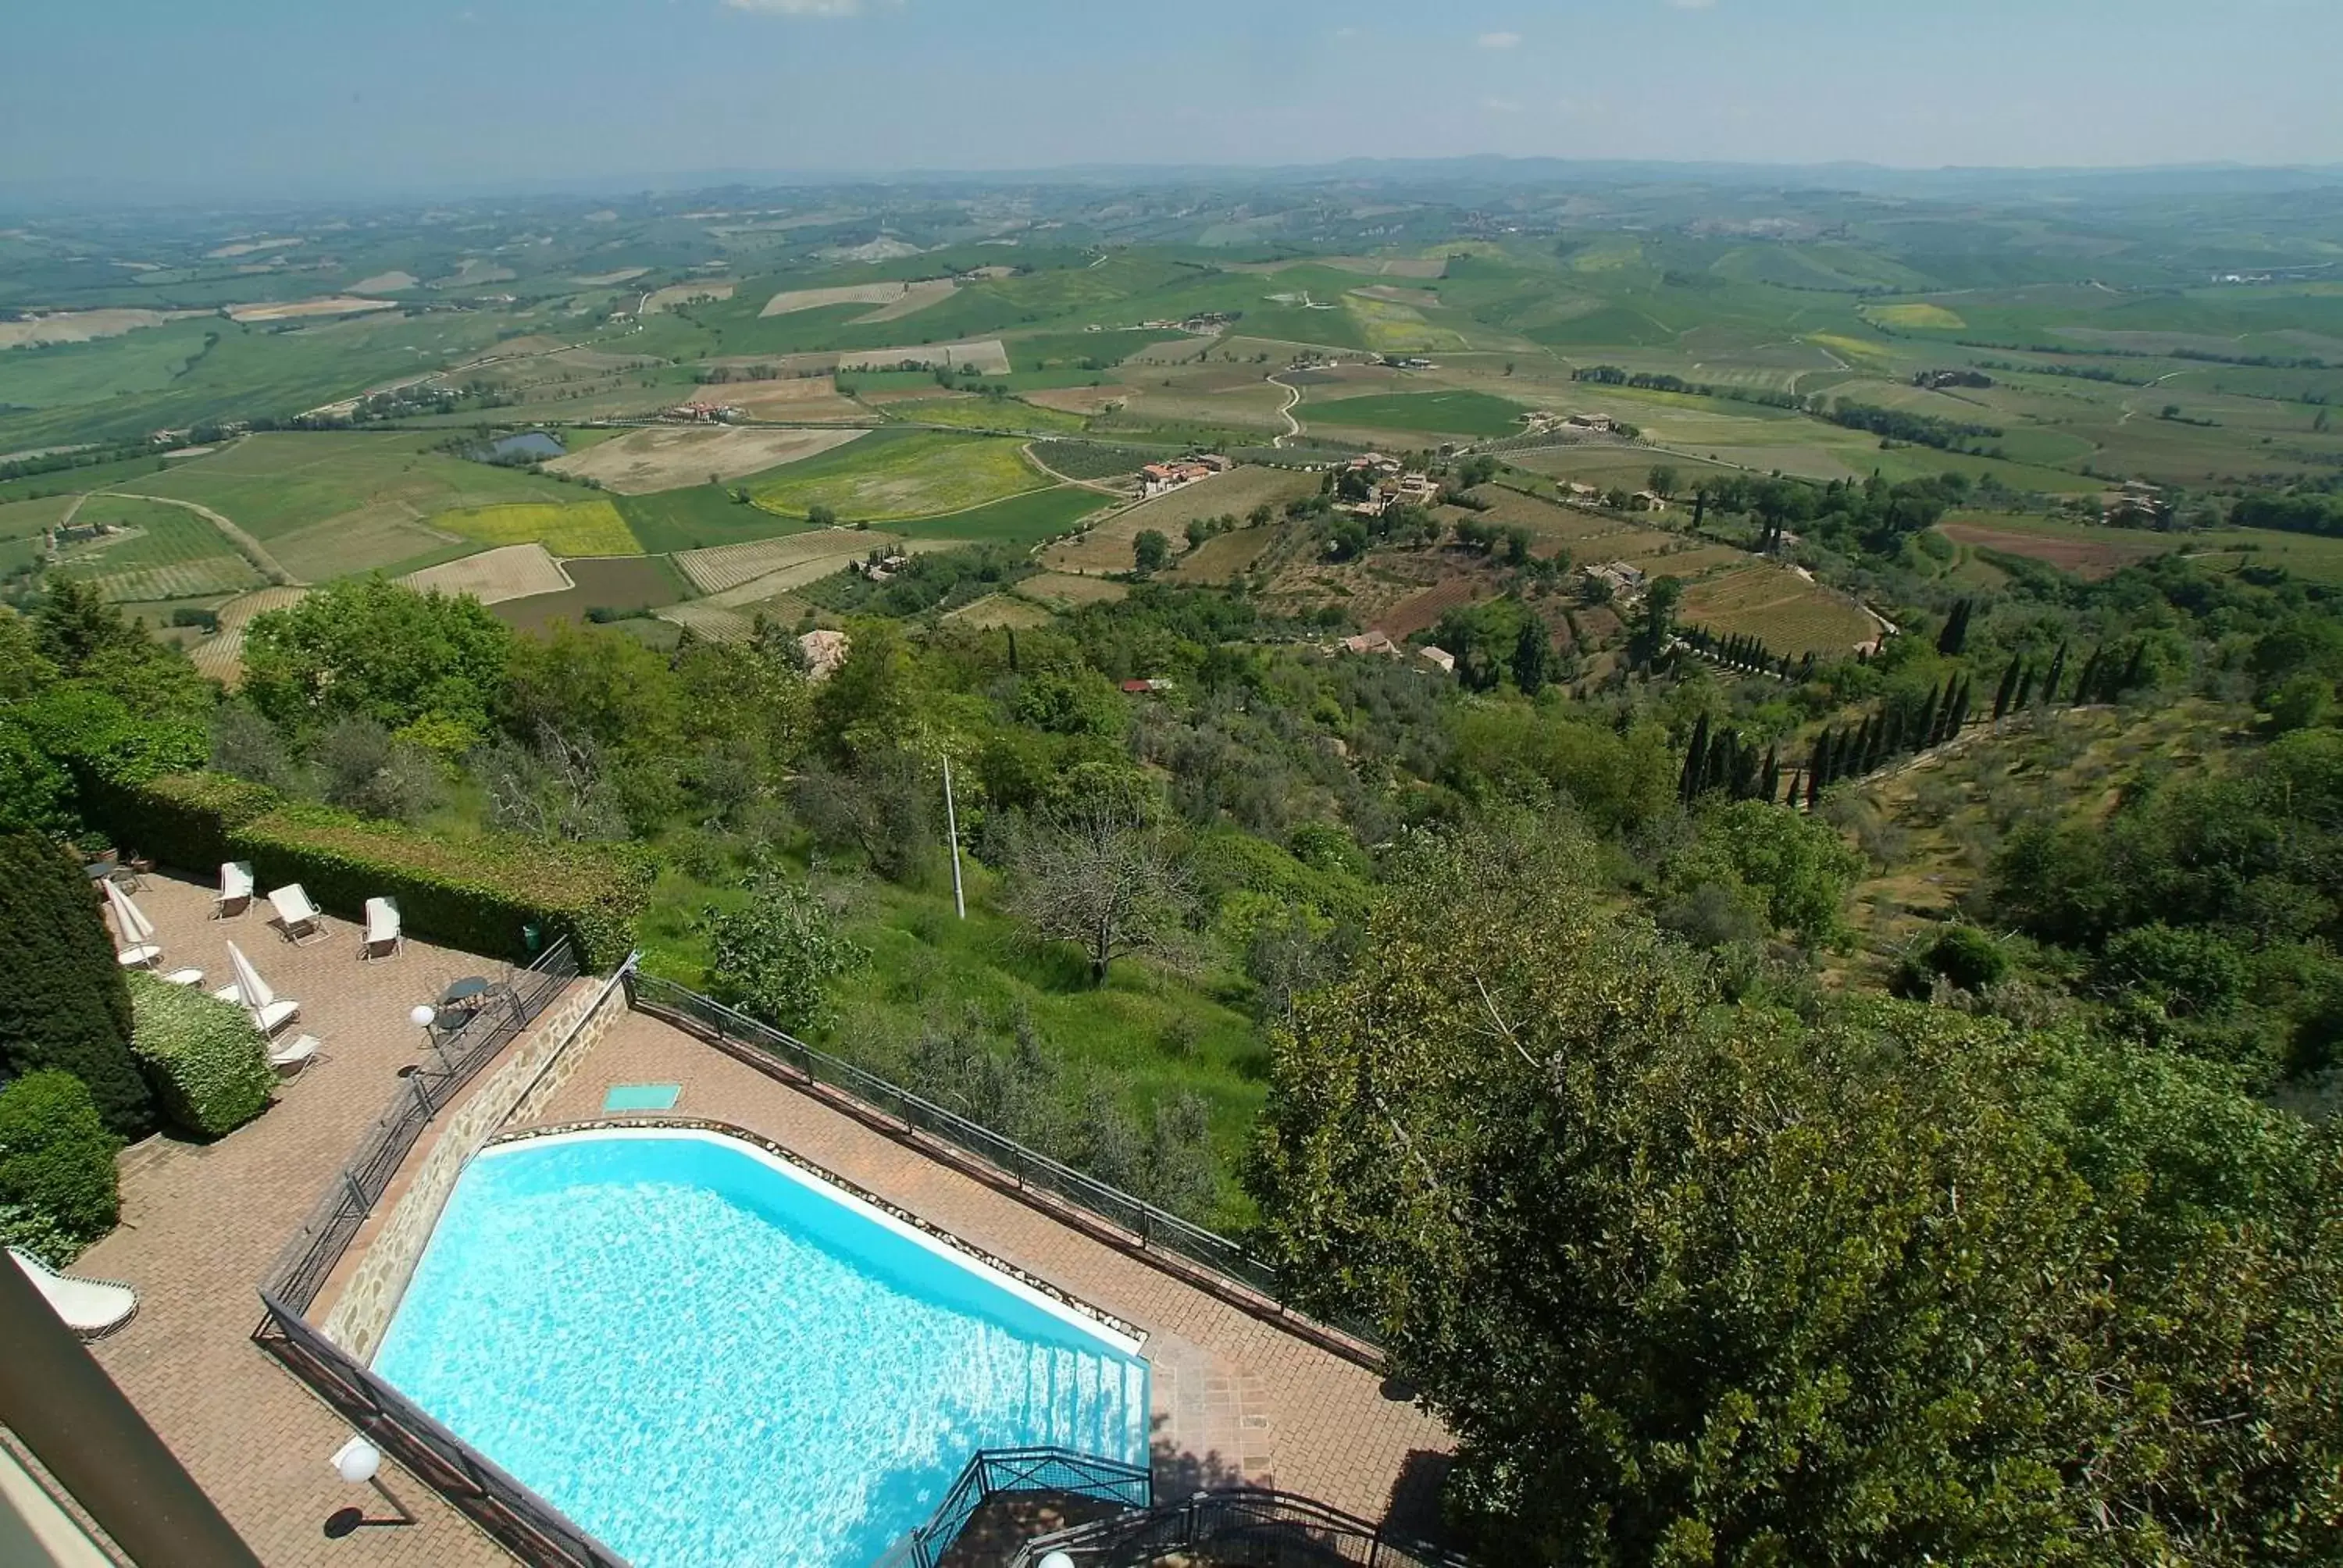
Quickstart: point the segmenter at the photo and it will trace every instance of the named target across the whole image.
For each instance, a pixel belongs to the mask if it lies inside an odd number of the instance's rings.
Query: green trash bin
[[[541,954],[543,944],[543,933],[540,926],[534,922],[525,922],[522,930],[526,955],[532,961]]]

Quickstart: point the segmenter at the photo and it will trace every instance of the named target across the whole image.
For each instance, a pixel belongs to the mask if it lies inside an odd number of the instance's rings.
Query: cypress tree
[[[75,860],[38,833],[0,833],[0,970],[8,979],[0,988],[0,1077],[14,1079],[47,1068],[70,1072],[87,1087],[109,1131],[127,1140],[146,1135],[157,1121],[151,1094],[129,1048],[132,1016],[128,988],[86,876]]]
[[[1778,744],[1769,745],[1765,756],[1759,786],[1759,793],[1768,805],[1779,800],[1781,779]]]
[[[2022,656],[2013,655],[1996,691],[1992,716],[1996,722],[2004,719],[2012,705],[2023,663]]]
[[[1958,657],[1965,648],[1971,615],[1971,600],[1964,598],[1956,605],[1939,636],[1936,646],[1939,653],[1948,657]]]
[[[2045,685],[2044,700],[2046,704],[2055,706],[2058,699],[2058,691],[2068,658],[2068,644],[2063,640],[2056,650]]]
[[[2137,645],[2119,681],[2111,696],[2118,697],[2139,689],[2145,683],[2145,668],[2147,648],[2146,639],[2142,638]]]
[[[2097,689],[2103,667],[2104,647],[2094,648],[2078,677],[2071,699],[2074,706],[2087,706],[2096,700]]]
[[[2035,673],[2029,665],[2022,673],[2018,690],[2014,702],[2014,708],[2022,710],[2029,706],[2034,689],[2036,678]]]
[[[1873,715],[1866,715],[1858,729],[1855,741],[1847,759],[1838,769],[1843,776],[1859,778],[1874,769],[1876,766],[1875,756],[1883,737],[1883,728]]]
[[[1706,756],[1709,741],[1709,719],[1704,713],[1697,720],[1687,748],[1679,786],[1680,800],[1687,806],[1695,799],[1705,779]]]
[[[1020,668],[1019,652],[1015,628],[1008,628],[1007,648],[1008,654],[1008,666],[1011,673],[1017,673]]]
[[[1826,729],[1815,741],[1809,766],[1806,800],[1810,810],[1818,804],[1820,793],[1829,780],[1833,765],[1833,733]]]
[[[1799,806],[1805,789],[1805,772],[1802,764],[1794,770],[1784,803],[1794,810]]]
[[[1754,744],[1744,742],[1736,733],[1729,759],[1730,774],[1726,782],[1730,793],[1735,799],[1745,799],[1754,796],[1758,776],[1758,756]]]

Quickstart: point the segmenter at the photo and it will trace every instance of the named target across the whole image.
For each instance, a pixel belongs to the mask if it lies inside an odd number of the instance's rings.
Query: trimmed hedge
[[[213,772],[171,774],[145,783],[125,784],[94,777],[82,779],[84,814],[119,845],[184,869],[215,876],[221,863],[242,857],[232,849],[231,838],[236,829],[282,806],[284,798],[272,789]]]
[[[647,854],[631,845],[573,845],[496,834],[458,841],[316,806],[289,803],[273,790],[207,773],[171,776],[143,785],[110,786],[105,793],[109,829],[165,863],[212,876],[225,860],[251,860],[259,890],[299,880],[321,907],[347,918],[359,919],[367,897],[387,896],[397,901],[407,934],[483,955],[524,960],[531,957],[524,929],[535,925],[545,946],[568,936],[585,968],[605,973],[625,958],[648,902],[654,869]]]
[[[25,1246],[57,1265],[114,1227],[119,1216],[117,1141],[106,1130],[88,1089],[75,1076],[60,1070],[34,1072],[0,1088],[0,1218],[5,1218],[7,1241]]]
[[[143,971],[130,977],[134,1012],[133,1050],[146,1067],[166,1113],[179,1126],[200,1136],[218,1138],[256,1117],[269,1103],[276,1080],[262,1037],[243,1008],[216,999],[197,987],[174,986]]]
[[[76,859],[41,834],[0,833],[0,1077],[27,1075],[48,1068],[70,1072],[86,1086],[109,1130],[127,1140],[152,1131],[156,1117],[146,1082],[129,1048],[131,1009],[127,988],[90,882]]]

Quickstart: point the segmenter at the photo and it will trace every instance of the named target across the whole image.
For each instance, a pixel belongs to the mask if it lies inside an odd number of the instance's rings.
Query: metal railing
[[[821,1083],[911,1129],[949,1143],[1011,1177],[1019,1188],[1043,1191],[1138,1239],[1141,1250],[1173,1253],[1271,1302],[1281,1314],[1301,1315],[1290,1304],[1277,1269],[1231,1239],[1202,1227],[1029,1148],[878,1076],[673,982],[638,973],[628,980],[634,1007],[689,1030],[749,1048],[796,1076]],[[1318,1320],[1369,1351],[1378,1349],[1370,1325],[1336,1318]]]
[[[627,1568],[626,1562],[363,1366],[266,1289],[261,1295],[268,1316],[256,1338],[337,1412],[520,1560],[545,1568]]]
[[[475,1075],[539,1016],[579,971],[571,945],[563,938],[525,970],[517,970],[458,1033],[433,1041],[431,1062],[407,1076],[388,1107],[363,1137],[356,1152],[278,1258],[267,1276],[266,1290],[298,1314],[307,1312],[347,1246],[428,1122],[467,1088]]]
[[[426,1128],[503,1049],[540,1017],[580,970],[566,940],[518,970],[460,1031],[432,1042],[435,1063],[410,1075],[269,1271],[260,1292],[266,1315],[252,1337],[342,1416],[525,1563],[553,1568],[626,1568],[623,1561],[529,1489],[458,1438],[307,1322],[305,1315]]]
[[[980,1451],[964,1468],[929,1521],[878,1559],[871,1568],[936,1568],[978,1510],[995,1496],[1017,1493],[1070,1495],[1114,1503],[1125,1511],[1148,1509],[1152,1500],[1151,1476],[1148,1469],[1055,1447]]]
[[[1366,1568],[1473,1568],[1469,1557],[1400,1535],[1305,1497],[1273,1491],[1240,1489],[1198,1493],[1183,1502],[1123,1513],[1031,1539],[1004,1564],[1004,1568],[1034,1568],[1052,1553],[1061,1553],[1080,1568],[1136,1568],[1176,1553],[1190,1553],[1217,1564],[1277,1568],[1340,1564]]]

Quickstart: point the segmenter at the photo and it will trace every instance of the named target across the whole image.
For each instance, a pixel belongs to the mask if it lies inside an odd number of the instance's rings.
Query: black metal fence
[[[1052,1553],[1061,1553],[1080,1568],[1135,1568],[1174,1554],[1184,1554],[1227,1568],[1322,1568],[1334,1563],[1360,1568],[1472,1568],[1470,1559],[1427,1543],[1391,1534],[1381,1527],[1306,1498],[1272,1491],[1244,1489],[1198,1493],[1184,1502],[1123,1513],[1031,1539],[1009,1559],[1003,1568],[1035,1568]]]
[[[573,950],[564,938],[525,970],[515,970],[459,1032],[434,1037],[430,1063],[412,1073],[359,1143],[357,1150],[272,1267],[264,1289],[297,1314],[307,1312],[351,1241],[427,1123],[465,1089],[480,1069],[536,1020],[579,971]]]
[[[1077,1496],[1114,1504],[1124,1511],[1148,1509],[1152,1496],[1151,1473],[1145,1468],[1054,1447],[980,1451],[969,1462],[929,1521],[877,1560],[871,1568],[936,1568],[978,1509],[995,1496],[1015,1493],[1045,1493]]]
[[[266,1315],[252,1337],[347,1420],[524,1562],[548,1568],[626,1568],[624,1562],[538,1495],[459,1439],[318,1331],[305,1318],[324,1284],[427,1126],[502,1049],[537,1020],[580,971],[566,940],[510,977],[460,1031],[433,1040],[434,1064],[410,1075],[276,1263],[260,1291]]]
[[[1020,1188],[1043,1191],[1136,1237],[1141,1248],[1172,1253],[1240,1284],[1284,1312],[1292,1312],[1278,1270],[1232,1240],[1114,1188],[873,1074],[673,982],[637,973],[628,981],[635,1007],[695,1032],[749,1047],[798,1076],[826,1085],[918,1131],[943,1141],[1011,1176]],[[1372,1326],[1337,1317],[1324,1322],[1368,1349],[1376,1347]]]
[[[453,1504],[523,1563],[551,1568],[627,1568],[626,1562],[365,1368],[271,1293],[261,1292],[268,1316],[256,1338],[357,1429]]]

